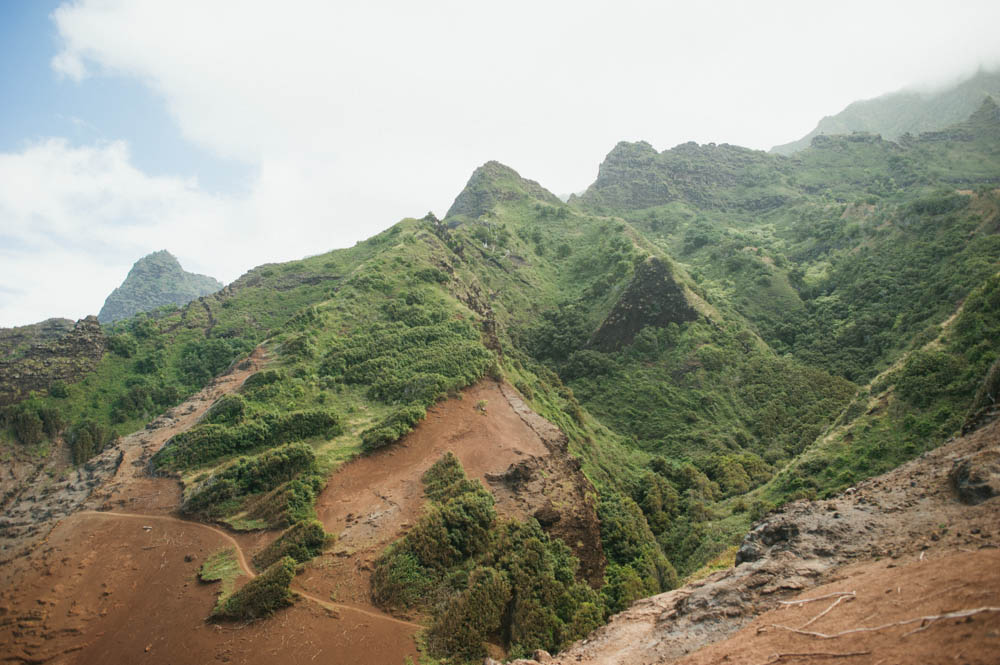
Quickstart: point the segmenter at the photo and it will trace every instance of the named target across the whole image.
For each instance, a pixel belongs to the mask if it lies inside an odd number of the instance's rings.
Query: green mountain
[[[810,133],[798,140],[773,147],[770,152],[789,155],[808,147],[815,136],[847,134],[858,132],[880,134],[884,139],[895,140],[904,135],[939,130],[964,120],[989,96],[1000,100],[1000,71],[979,70],[975,75],[945,89],[933,92],[899,91],[872,99],[854,102],[836,115],[824,117]]]
[[[200,423],[172,439],[151,461],[156,472],[175,474],[184,485],[183,513],[239,529],[292,527],[277,547],[307,559],[316,552],[290,541],[311,530],[316,497],[332,470],[349,459],[393,444],[422,420],[428,407],[485,377],[506,381],[541,415],[566,434],[566,448],[594,488],[605,568],[597,589],[580,582],[574,549],[534,521],[498,521],[491,495],[447,458],[425,476],[427,514],[375,563],[373,596],[387,609],[420,611],[430,618],[430,650],[443,656],[478,657],[488,636],[502,641],[512,655],[561,646],[637,598],[671,587],[706,564],[731,564],[739,538],[769,509],[795,498],[824,497],[927,451],[962,429],[997,393],[1000,326],[1000,111],[988,100],[965,120],[944,129],[892,142],[871,134],[825,137],[790,157],[725,145],[686,144],[659,153],[647,143],[620,143],[606,157],[593,186],[566,202],[495,161],[476,169],[445,218],[406,219],[355,247],[250,271],[227,288],[180,308],[137,315],[106,326],[108,350],[91,373],[49,397],[33,397],[3,410],[4,446],[22,445],[24,431],[45,438],[62,431],[77,464],[85,462],[117,434],[135,430],[262,345],[272,360],[236,393],[220,400]]]
[[[98,315],[100,323],[110,323],[167,305],[183,306],[195,299],[218,291],[224,286],[213,277],[185,272],[175,257],[164,249],[150,254],[138,260],[132,267],[123,283],[108,296]]]

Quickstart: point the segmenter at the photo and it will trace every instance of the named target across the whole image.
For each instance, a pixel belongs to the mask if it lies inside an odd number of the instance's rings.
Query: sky
[[[0,0],[0,327],[22,325],[55,316],[77,319],[96,312],[139,257],[164,248],[187,269],[230,282],[252,267],[348,247],[409,216],[443,215],[476,167],[495,158],[560,195],[583,190],[593,181],[602,158],[619,140],[647,140],[660,150],[688,141],[730,143],[763,150],[798,138],[847,104],[907,87],[935,87],[1000,63],[1000,2],[936,2],[707,2],[475,1],[369,2],[218,0]]]

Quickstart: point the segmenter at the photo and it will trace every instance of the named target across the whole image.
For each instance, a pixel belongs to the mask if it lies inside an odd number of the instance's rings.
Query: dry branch
[[[867,655],[871,655],[872,651],[857,651],[853,652],[838,653],[834,652],[812,652],[790,653],[775,653],[762,665],[768,665],[779,662],[784,659],[789,658],[844,658]]]
[[[802,629],[810,625],[828,613],[833,609],[841,602],[845,600],[853,600],[856,596],[854,592],[852,592],[848,595],[842,595],[835,600],[829,607],[822,612],[811,619],[798,628]]]
[[[1000,612],[1000,607],[982,607],[980,608],[960,610],[943,614],[922,616],[885,624],[874,627],[864,627],[851,629],[831,634],[803,630],[777,624],[771,624],[771,627],[822,639],[831,639],[850,634],[866,632],[875,632],[894,627],[907,625],[918,622],[933,622],[941,619],[962,618],[986,612]],[[918,629],[905,634],[908,635],[928,627],[922,626]]]
[[[840,596],[856,596],[855,590],[850,592],[834,592],[813,598],[787,601],[779,601],[780,604],[787,605],[798,605]]]

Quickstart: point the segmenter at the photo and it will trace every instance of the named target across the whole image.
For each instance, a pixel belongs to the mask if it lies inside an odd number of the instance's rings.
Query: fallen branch
[[[784,659],[789,658],[845,658],[866,655],[870,655],[872,651],[858,651],[856,652],[837,653],[833,652],[813,652],[791,653],[775,653],[762,665],[768,665],[779,662]]]
[[[831,611],[841,602],[845,600],[853,600],[856,596],[855,592],[852,592],[848,595],[846,594],[839,597],[825,610],[811,619],[798,628],[802,629],[810,625]]]
[[[850,634],[879,631],[894,627],[907,625],[919,622],[933,622],[941,619],[962,618],[988,612],[1000,612],[1000,607],[983,607],[972,609],[961,610],[937,615],[931,615],[913,618],[885,624],[874,627],[865,627],[851,629],[832,634],[828,634],[811,631],[807,631],[777,624],[771,624],[772,628],[780,629],[821,639],[831,639]],[[917,630],[922,630],[929,626],[922,626]],[[905,635],[908,635],[919,631],[911,631]]]
[[[835,592],[813,598],[789,601],[779,601],[780,604],[787,605],[798,605],[840,596],[856,596],[855,590],[850,592]]]

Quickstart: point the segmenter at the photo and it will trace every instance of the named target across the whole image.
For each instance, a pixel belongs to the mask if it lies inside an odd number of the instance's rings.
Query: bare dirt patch
[[[216,587],[198,582],[195,575],[202,562],[213,552],[234,542],[215,528],[168,518],[83,512],[63,520],[26,560],[26,573],[0,593],[0,644],[4,644],[3,662],[46,663],[204,663],[208,662],[285,663],[345,662],[379,664],[401,662],[406,655],[417,657],[411,628],[368,615],[322,607],[313,602],[299,602],[268,620],[247,624],[215,624],[204,621],[215,601]]]
[[[524,520],[545,506],[552,506],[568,530],[575,524],[580,528],[566,544],[600,553],[598,528],[592,505],[587,502],[585,480],[564,452],[565,438],[559,430],[533,413],[510,387],[486,380],[462,391],[461,398],[448,399],[429,409],[426,419],[398,443],[344,465],[332,475],[317,504],[317,513],[328,531],[338,534],[336,545],[309,565],[296,581],[314,595],[350,604],[370,605],[370,576],[374,561],[389,544],[403,535],[421,517],[424,504],[422,474],[448,450],[458,457],[470,477],[483,481],[495,494],[500,515]],[[508,472],[512,467],[523,468],[527,474],[519,485],[512,486]],[[578,520],[576,513],[589,513],[591,521]]]

